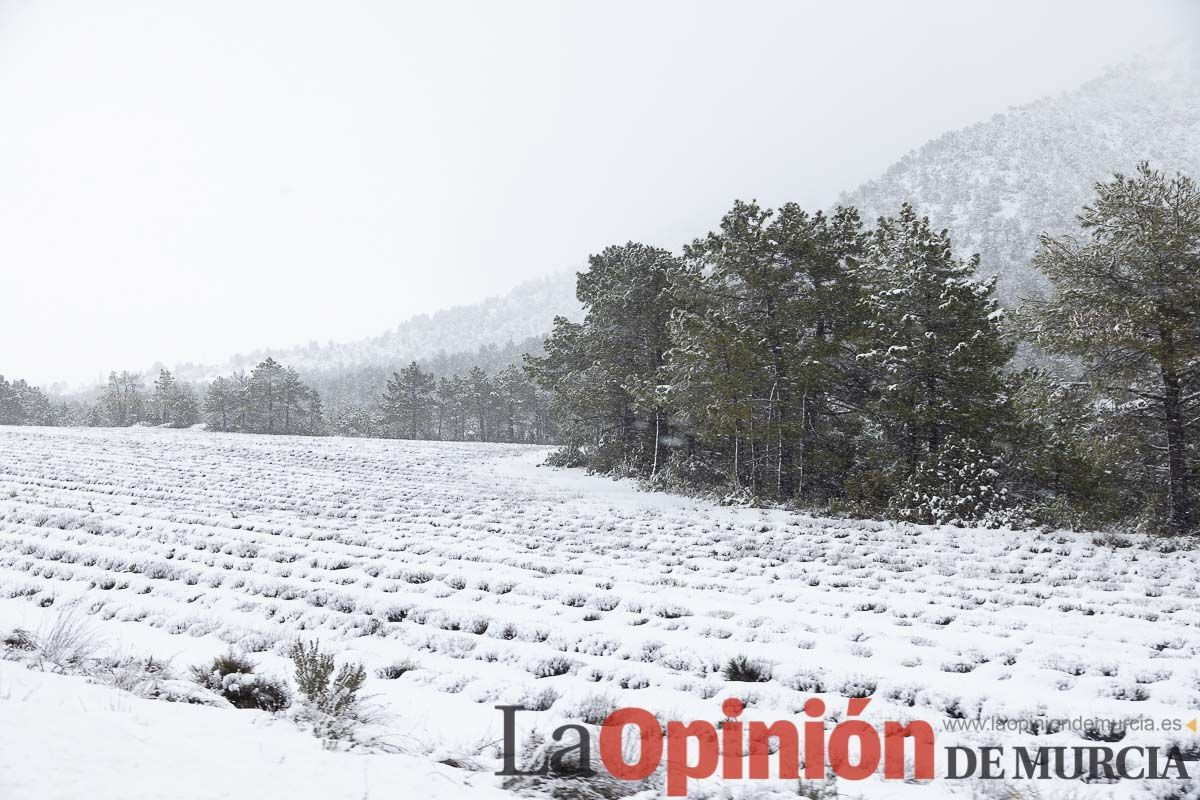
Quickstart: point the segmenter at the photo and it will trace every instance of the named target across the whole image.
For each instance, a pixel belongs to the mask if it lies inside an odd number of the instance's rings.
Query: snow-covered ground
[[[697,500],[639,492],[629,484],[538,466],[547,450],[511,445],[269,437],[151,429],[97,430],[0,428],[0,635],[16,627],[45,632],[66,615],[78,616],[101,650],[169,660],[178,674],[231,648],[251,654],[263,672],[289,675],[288,645],[309,638],[370,669],[367,690],[388,714],[383,733],[399,752],[332,752],[290,722],[264,713],[151,701],[105,685],[0,662],[0,798],[216,798],[504,797],[497,777],[502,703],[547,706],[521,715],[521,735],[577,720],[590,709],[636,704],[670,720],[721,719],[720,700],[734,695],[748,702],[745,718],[802,722],[801,704],[814,695],[843,717],[848,696],[873,692],[866,720],[928,719],[938,731],[938,744],[1087,745],[1076,732],[945,731],[941,721],[1066,718],[1190,720],[1200,705],[1198,557],[1194,551],[1162,552],[1135,538],[1114,549],[1085,534],[940,529],[809,517],[778,511],[724,508]],[[1024,786],[1017,795],[1002,786],[938,780],[924,785],[873,780],[839,783],[842,795],[874,797],[1035,796],[1127,797],[1156,787],[1144,782]],[[769,681],[727,682],[721,670],[738,655],[766,666]],[[1185,729],[1171,733],[1130,730],[1122,744],[1159,744],[1198,736]],[[375,677],[376,670],[407,659],[416,666],[395,680]]]

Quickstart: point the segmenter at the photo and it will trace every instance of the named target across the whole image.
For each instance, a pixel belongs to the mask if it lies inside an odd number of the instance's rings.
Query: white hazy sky
[[[878,2],[356,2],[0,0],[0,373],[41,382],[97,380],[107,370],[186,361],[217,362],[240,350],[375,335],[410,316],[504,292],[521,280],[581,266],[589,252],[630,238],[673,247],[709,229],[735,197],[823,206],[926,140],[1014,105],[1072,88],[1112,63],[1199,27],[1198,2],[1077,0]]]

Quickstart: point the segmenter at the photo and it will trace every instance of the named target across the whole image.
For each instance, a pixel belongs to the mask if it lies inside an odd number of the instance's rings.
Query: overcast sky
[[[41,382],[96,380],[108,370],[187,361],[220,362],[236,351],[376,335],[410,316],[504,292],[522,280],[581,266],[590,251],[631,239],[673,247],[711,228],[735,197],[823,206],[930,138],[1024,102],[1072,88],[1112,63],[1200,26],[1195,2],[1000,1],[990,2],[517,2],[169,2],[0,0],[0,373]]]

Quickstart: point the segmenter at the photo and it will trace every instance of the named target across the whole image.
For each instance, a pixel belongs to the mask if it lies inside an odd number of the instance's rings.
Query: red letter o
[[[601,759],[606,769],[616,778],[626,780],[637,780],[646,778],[656,770],[660,763],[663,749],[662,730],[656,718],[646,710],[638,708],[623,708],[615,711],[604,720],[601,727],[599,748]],[[623,733],[625,726],[633,724],[638,728],[640,744],[638,761],[631,765],[624,761]]]

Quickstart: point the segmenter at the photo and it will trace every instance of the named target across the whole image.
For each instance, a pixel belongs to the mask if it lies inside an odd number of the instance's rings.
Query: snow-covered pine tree
[[[1190,530],[1197,524],[1193,479],[1195,444],[1192,425],[1200,396],[1200,189],[1185,175],[1169,177],[1141,162],[1133,176],[1116,175],[1112,181],[1096,185],[1096,202],[1084,208],[1079,218],[1084,237],[1043,235],[1036,262],[1054,284],[1054,296],[1036,305],[1036,341],[1051,351],[1080,357],[1103,412],[1124,418],[1130,430],[1145,432],[1138,457],[1125,464],[1129,480],[1166,510],[1167,524],[1175,533]]]
[[[308,392],[308,388],[304,384],[296,370],[289,366],[283,370],[279,387],[279,396],[282,422],[281,431],[290,434],[303,430],[303,426],[300,421],[305,398]]]
[[[398,372],[394,372],[387,382],[380,403],[380,409],[383,421],[390,435],[400,438],[419,439],[426,433],[433,403],[433,392],[436,387],[436,380],[433,375],[422,370],[416,361]]]
[[[1003,368],[1014,350],[1000,330],[1002,313],[993,296],[994,281],[977,278],[978,256],[966,261],[955,259],[947,232],[934,232],[929,222],[906,203],[895,218],[882,218],[869,237],[865,255],[855,273],[865,290],[861,301],[869,334],[869,346],[859,354],[860,363],[871,370],[875,388],[866,410],[879,435],[880,467],[895,478],[913,474],[921,464],[940,457],[945,439],[950,434],[987,453],[1003,401]]]
[[[9,382],[0,374],[0,425],[46,425],[55,424],[55,411],[47,397],[40,388],[29,384],[24,379],[15,379]]]
[[[666,250],[632,242],[607,248],[589,259],[589,270],[578,275],[577,295],[585,310],[584,322],[577,324],[556,318],[554,331],[546,343],[546,355],[527,359],[527,368],[536,383],[555,394],[555,401],[567,423],[566,437],[574,447],[586,449],[589,466],[604,471],[621,468],[645,476],[654,470],[655,457],[670,429],[672,412],[658,388],[663,382],[664,356],[670,345],[667,327],[676,304],[675,297],[689,278],[683,262]]]
[[[853,456],[853,447],[846,447],[844,401],[850,394],[850,373],[857,369],[852,357],[858,291],[849,267],[862,248],[861,226],[854,209],[839,209],[831,219],[820,213],[811,215],[791,203],[775,211],[738,201],[722,220],[720,229],[686,247],[685,254],[694,273],[702,276],[672,325],[671,378],[689,419],[725,461],[736,481],[754,493],[789,500],[799,496],[827,497],[841,492],[841,477]]]
[[[280,406],[280,387],[283,381],[284,368],[272,358],[268,357],[253,369],[249,378],[250,401],[253,430],[270,434],[277,433],[279,424],[277,413]]]
[[[471,415],[475,417],[475,423],[474,438],[479,441],[487,441],[491,432],[490,422],[494,405],[494,389],[492,380],[484,369],[477,366],[472,368],[464,379],[462,386],[466,397],[466,403]]]
[[[218,375],[210,384],[205,395],[203,411],[205,421],[209,430],[229,431],[234,413],[234,405],[233,388],[230,380]]]
[[[171,408],[175,391],[176,382],[172,373],[165,368],[160,370],[159,375],[154,384],[153,403],[155,418],[155,422],[160,425],[172,423]]]

